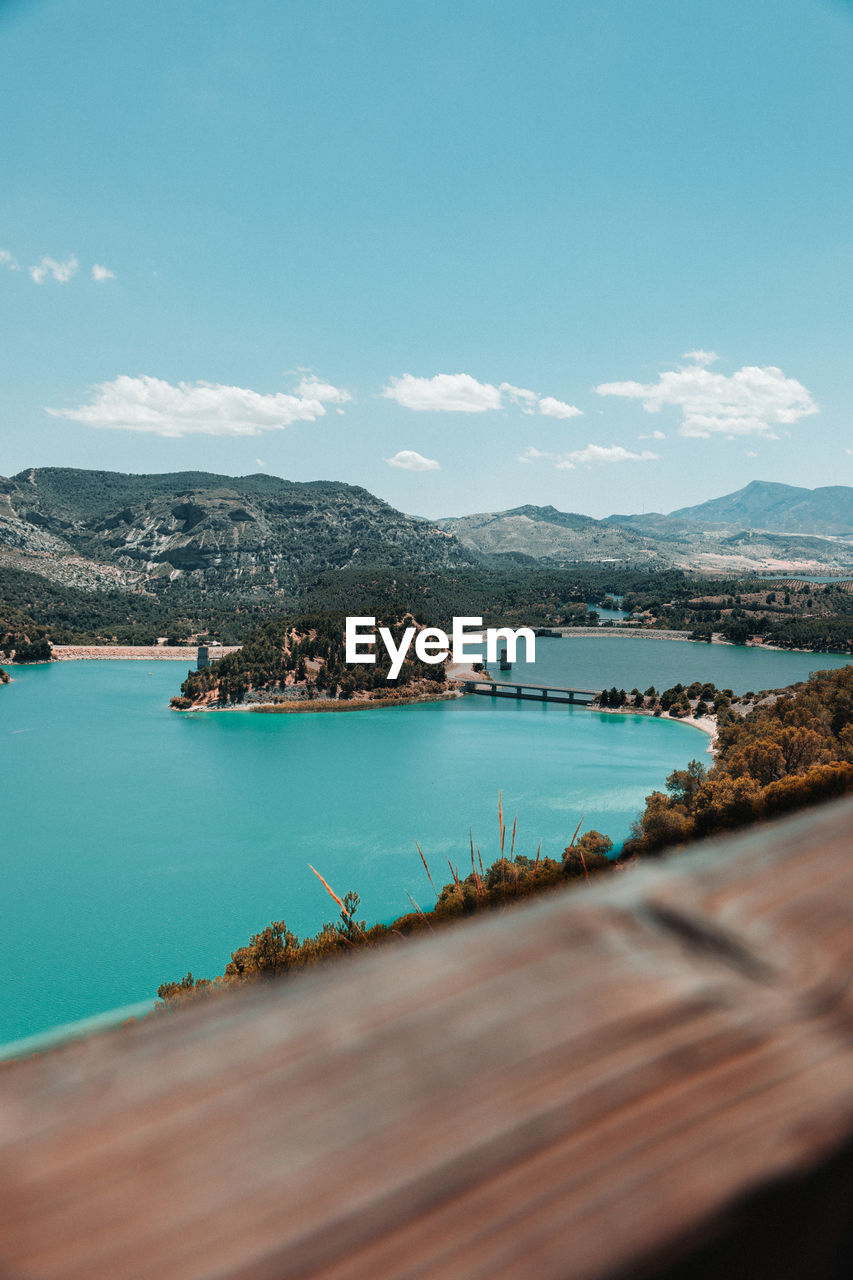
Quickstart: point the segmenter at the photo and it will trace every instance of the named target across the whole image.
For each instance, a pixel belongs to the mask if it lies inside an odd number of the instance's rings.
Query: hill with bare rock
[[[524,505],[507,511],[482,513],[464,517],[444,519],[436,523],[473,552],[523,563],[533,562],[554,567],[601,561],[616,562],[633,567],[668,567],[675,562],[666,543],[635,531],[579,514],[562,512],[551,506]]]
[[[0,482],[0,566],[37,574],[67,586],[91,590],[157,591],[160,585],[177,581],[239,599],[294,592],[301,582],[327,570],[379,565],[417,569],[468,568],[479,561],[454,538],[433,524],[404,515],[361,488],[337,482],[294,482],[263,474],[237,478],[201,472],[137,475],[58,468],[32,469]]]

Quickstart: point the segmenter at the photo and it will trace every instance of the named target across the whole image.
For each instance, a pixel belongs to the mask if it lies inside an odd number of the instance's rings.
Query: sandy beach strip
[[[55,660],[113,659],[150,661],[155,660],[184,660],[194,663],[197,659],[197,646],[171,646],[165,645],[145,646],[97,645],[52,645],[52,655]],[[210,648],[210,661],[238,650],[241,646],[226,646],[219,648]]]

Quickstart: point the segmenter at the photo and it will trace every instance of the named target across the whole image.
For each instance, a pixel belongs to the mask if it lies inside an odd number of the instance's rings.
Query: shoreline
[[[171,707],[176,711],[186,714],[198,712],[245,712],[267,714],[332,713],[413,705],[460,699],[465,694],[459,687],[451,687],[437,693],[422,693],[409,696],[368,699],[300,699],[258,702],[244,702],[228,705],[221,705],[211,702],[198,704],[187,707]]]
[[[733,647],[754,649],[760,651],[810,654],[816,656],[849,657],[853,663],[853,651],[829,650],[819,650],[761,643],[761,644],[748,643],[740,645],[716,635],[709,640],[699,639],[691,639],[691,633],[682,631],[667,631],[660,629],[624,629],[617,627],[577,627],[573,628],[553,629],[557,634],[539,635],[536,639],[570,639],[574,636],[589,638],[601,636],[637,639],[677,641],[699,645],[719,645]]]
[[[386,709],[392,707],[416,705],[457,699],[463,696],[462,692],[457,690],[438,694],[389,699],[353,700],[315,699],[311,700],[275,703],[240,704],[234,707],[202,707],[188,708],[189,711],[200,710],[243,710],[265,714],[322,713],[332,713],[373,709]]]
[[[200,704],[184,708],[176,707],[172,709],[185,712],[208,711],[245,711],[269,714],[330,713],[413,705],[458,699],[465,695],[461,685],[466,680],[478,678],[478,674],[473,668],[466,665],[449,663],[447,669],[447,687],[439,693],[424,692],[410,696],[372,698],[283,700],[263,702],[243,702],[235,705],[221,706],[214,703]]]
[[[197,646],[169,646],[165,645],[147,646],[95,645],[52,645],[52,660],[61,661],[86,660],[99,660],[180,661],[187,660],[193,665],[197,660]],[[211,661],[238,650],[243,646],[223,646],[214,652]]]
[[[673,717],[666,715],[655,716],[653,711],[646,708],[637,708],[628,706],[616,708],[595,706],[587,709],[606,715],[632,715],[684,724],[700,731],[707,735],[710,740],[707,749],[710,754],[715,755],[719,732],[716,719],[709,716],[696,719],[691,716]]]
[[[555,635],[538,635],[537,639],[612,638],[681,642],[699,645],[719,645],[776,652],[810,654],[814,656],[847,657],[853,662],[853,651],[822,650],[767,644],[737,644],[717,636],[709,640],[690,640],[690,632],[655,629],[638,629],[578,627],[574,628],[554,629]],[[52,658],[45,661],[101,660],[180,661],[187,660],[191,663],[197,662],[197,646],[54,645],[52,649]],[[479,676],[473,669],[450,663],[447,670],[448,678],[470,679]],[[239,650],[241,645],[219,647],[210,654],[210,662]]]

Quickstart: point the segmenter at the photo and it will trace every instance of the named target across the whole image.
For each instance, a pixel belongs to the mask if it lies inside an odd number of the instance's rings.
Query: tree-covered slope
[[[807,682],[765,695],[743,719],[717,701],[719,740],[716,762],[708,772],[695,761],[687,770],[676,770],[667,781],[667,793],[655,792],[650,795],[622,855],[644,854],[761,820],[853,790],[853,664],[837,670],[815,672]]]
[[[415,658],[413,645],[395,680],[388,680],[390,664],[386,647],[377,642],[375,664],[346,664],[344,644],[345,614],[327,611],[295,618],[270,621],[252,633],[239,651],[224,656],[201,670],[190,672],[172,706],[182,710],[204,705],[225,706],[247,701],[293,703],[313,701],[386,700],[404,694],[419,695],[440,693],[446,684],[444,664],[424,664]],[[418,625],[411,615],[388,616],[377,625],[387,625],[398,648],[406,628]]]

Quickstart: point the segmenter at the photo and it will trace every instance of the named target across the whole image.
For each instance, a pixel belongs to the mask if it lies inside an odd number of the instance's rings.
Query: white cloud
[[[317,397],[286,393],[264,394],[245,388],[203,382],[171,384],[155,377],[122,375],[113,380],[96,385],[92,402],[75,409],[47,409],[48,413],[94,427],[150,432],[165,437],[175,438],[187,435],[252,436],[267,430],[281,429],[299,421],[314,421],[326,413],[324,403]],[[328,384],[318,384],[328,391],[337,391]]]
[[[415,451],[409,450],[402,450],[390,458],[385,459],[386,463],[390,466],[412,471],[432,471],[441,469],[439,462],[427,458]]]
[[[845,448],[845,453],[849,455],[853,456],[853,448]]]
[[[449,411],[475,413],[501,408],[501,391],[491,384],[480,383],[468,374],[438,374],[431,378],[420,378],[407,373],[399,377],[392,377],[382,392],[382,396],[393,400],[403,407],[418,411]]]
[[[559,419],[566,419],[583,415],[583,411],[577,407],[551,397],[542,397],[538,403],[538,412],[543,415]]]
[[[79,264],[77,258],[72,255],[62,263],[48,256],[43,256],[38,264],[30,268],[30,275],[35,283],[42,284],[50,277],[55,281],[62,284],[67,283],[77,271]]]
[[[658,429],[649,433],[642,433],[638,435],[638,439],[643,440],[656,440],[658,441],[666,439],[666,434]]]
[[[696,364],[705,367],[717,361],[720,357],[714,352],[701,349],[698,349],[685,352],[681,358],[691,360]]]
[[[266,465],[265,461],[257,457],[255,460],[257,466],[263,469]]]
[[[18,264],[11,252],[5,249],[0,249],[0,266],[4,266],[8,269],[14,271],[20,270]]]
[[[554,464],[559,469],[573,470],[577,464],[589,465],[595,463],[638,462],[657,460],[659,455],[646,449],[641,453],[635,453],[627,450],[621,446],[602,446],[590,444],[584,448],[559,456]]]
[[[590,465],[598,463],[639,462],[658,460],[660,455],[647,450],[640,453],[632,452],[619,445],[607,446],[589,444],[585,448],[565,453],[556,453],[539,450],[531,445],[519,456],[519,461],[526,463],[540,459],[550,460],[556,469],[567,470],[575,469],[577,465]]]
[[[504,393],[513,401],[524,406],[531,406],[535,405],[539,398],[536,392],[529,389],[517,387],[507,382],[500,383],[499,392]]]
[[[552,457],[554,455],[541,451],[533,446],[528,446],[519,457],[518,462],[527,463],[540,459]]]
[[[384,398],[391,399],[403,407],[418,411],[479,413],[506,408],[508,403],[515,403],[526,414],[538,413],[557,418],[568,418],[582,415],[583,410],[551,397],[543,397],[537,392],[505,382],[497,386],[481,382],[467,374],[439,374],[429,378],[417,377],[407,373],[399,377],[392,377],[381,393]]]
[[[757,452],[750,450],[746,450],[744,455],[750,458],[756,458],[759,456]]]
[[[728,377],[696,365],[660,374],[657,384],[646,384],[630,381],[601,384],[594,389],[602,396],[617,396],[642,400],[645,411],[655,413],[666,405],[682,409],[682,421],[678,431],[681,436],[703,438],[716,434],[729,436],[760,435],[775,439],[772,427],[781,424],[790,424],[819,411],[809,392],[799,381],[786,377],[778,367],[745,366]]]
[[[347,390],[333,386],[312,374],[302,378],[296,388],[296,394],[303,398],[324,403],[341,404],[351,401],[352,397]]]
[[[91,275],[93,280],[97,282],[103,282],[109,279],[115,279],[115,273],[104,265],[96,263],[91,267]]]

